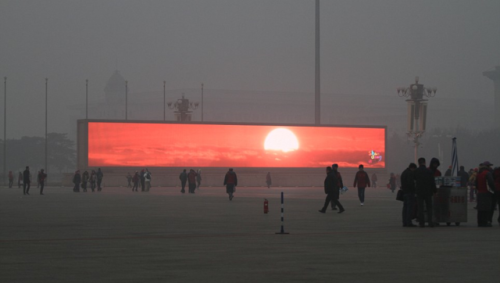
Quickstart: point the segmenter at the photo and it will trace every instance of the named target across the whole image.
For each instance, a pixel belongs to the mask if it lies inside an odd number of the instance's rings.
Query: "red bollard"
[[[269,210],[268,209],[268,201],[266,198],[264,201],[264,213],[267,214]]]

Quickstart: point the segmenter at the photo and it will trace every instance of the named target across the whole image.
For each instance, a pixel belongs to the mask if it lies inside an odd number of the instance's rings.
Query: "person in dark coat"
[[[181,193],[185,193],[185,188],[187,180],[187,176],[186,169],[184,169],[182,173],[179,176],[179,178],[181,182]]]
[[[416,190],[415,185],[415,175],[414,173],[418,166],[414,163],[411,163],[407,169],[401,174],[401,189],[404,194],[404,200],[402,213],[403,227],[413,227],[417,226],[412,223],[415,201],[415,194]]]
[[[41,169],[38,175],[38,180],[40,188],[40,195],[43,195],[43,191],[47,174],[44,173],[44,169]]]
[[[74,186],[74,190],[72,191],[77,192],[81,191],[79,189],[79,188],[81,181],[81,177],[80,172],[81,171],[77,170],[74,175],[73,180]]]
[[[197,173],[192,169],[190,169],[190,171],[188,175],[188,183],[189,193],[195,194],[196,185],[196,181]]]
[[[23,194],[28,195],[29,195],[29,192],[31,180],[31,175],[29,170],[29,166],[26,166],[26,168],[23,173]]]
[[[332,164],[332,171],[335,172],[337,179],[337,184],[339,189],[342,189],[344,186],[342,176],[340,172],[338,170],[339,167],[338,164]],[[335,202],[331,202],[332,211],[333,210],[337,210]]]
[[[140,176],[141,190],[143,193],[145,190],[145,171],[143,168],[140,173]]]
[[[84,173],[82,175],[82,185],[81,185],[84,192],[87,192],[87,186],[89,179],[89,175],[88,171],[84,171]]]
[[[500,226],[500,167],[496,167],[493,171],[493,176],[495,189],[493,199],[492,212],[490,221],[493,222],[493,215],[498,205],[499,212],[499,215],[497,221]]]
[[[365,170],[364,172],[364,167],[363,165],[359,165],[359,171],[356,173],[354,181],[353,188],[357,186],[358,192],[358,196],[360,203],[361,207],[362,206],[364,205],[365,193],[365,189],[366,187],[370,187],[370,180],[368,175]]]
[[[445,172],[445,175],[443,176],[447,177],[451,177],[452,175],[452,167],[451,164]]]
[[[136,191],[137,193],[138,189],[138,185],[140,177],[139,178],[139,173],[136,171],[132,179],[133,183],[133,187],[132,191]]]
[[[338,185],[339,183],[336,172],[330,167],[327,167],[326,170],[327,175],[324,182],[324,188],[325,194],[327,194],[323,208],[318,211],[324,214],[330,202],[334,203],[335,205],[339,207],[339,212],[337,213],[343,213],[345,210],[339,201],[339,187]]]
[[[97,180],[97,190],[100,191],[102,190],[102,186],[101,186],[103,178],[103,174],[100,167],[99,169],[98,167],[98,170],[96,174]]]
[[[235,172],[234,172],[232,168],[230,168],[228,172],[226,174],[224,180],[224,184],[226,187],[226,191],[229,196],[229,200],[232,200],[234,196],[233,195],[235,191],[235,187],[237,186],[237,176]]]
[[[493,213],[492,209],[493,195],[495,186],[491,168],[492,164],[488,161],[481,163],[479,168],[479,172],[476,178],[477,202],[477,219],[478,227],[492,227],[492,219]]]
[[[442,176],[441,172],[438,168],[440,165],[440,163],[439,159],[435,158],[432,158],[429,166],[429,170],[430,170],[434,177],[440,177]]]
[[[92,192],[94,192],[96,187],[96,174],[95,170],[93,170],[91,171],[90,180],[90,184]]]
[[[389,186],[389,188],[393,194],[396,189],[397,187],[397,183],[396,181],[397,179],[394,173],[390,173]]]
[[[197,172],[196,181],[196,188],[199,190],[200,189],[202,177],[201,176],[201,170],[200,168]]]
[[[428,212],[427,213],[427,220],[429,227],[434,227],[433,218],[432,196],[437,192],[434,176],[430,169],[426,168],[426,162],[425,158],[419,158],[418,160],[419,166],[415,172],[416,190],[418,210],[418,219],[420,227],[425,227],[425,222],[424,211]]]
[[[459,169],[458,176],[459,176],[461,181],[460,181],[462,189],[463,188],[467,188],[468,183],[469,179],[469,174],[465,171],[464,166],[460,166],[460,171]]]

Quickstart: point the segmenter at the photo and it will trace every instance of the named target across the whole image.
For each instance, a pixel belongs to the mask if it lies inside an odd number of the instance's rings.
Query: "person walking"
[[[127,173],[126,178],[128,183],[127,187],[129,188],[132,187],[132,177],[130,173]]]
[[[82,175],[82,184],[81,186],[83,190],[83,192],[87,192],[87,186],[89,179],[89,175],[88,171],[84,171],[84,173]]]
[[[144,174],[145,186],[145,191],[148,192],[150,191],[151,185],[151,174],[147,168]]]
[[[491,166],[494,165],[487,160],[480,165],[478,174],[476,179],[477,201],[477,221],[478,227],[492,227],[492,221],[493,195],[495,186]]]
[[[8,184],[9,188],[12,188],[13,184],[13,181],[14,179],[12,171],[9,171],[8,176]]]
[[[360,203],[361,207],[362,206],[364,205],[365,195],[365,189],[366,187],[370,187],[370,180],[368,175],[364,170],[364,164],[363,166],[362,164],[358,166],[359,171],[356,173],[354,181],[353,188],[357,186],[358,192],[358,196]]]
[[[417,227],[412,223],[413,213],[414,215],[415,195],[416,190],[415,183],[415,172],[418,166],[414,163],[410,163],[409,167],[401,174],[401,189],[404,194],[404,200],[402,214],[403,227]]]
[[[200,168],[197,172],[196,181],[196,188],[199,190],[200,189],[202,177],[201,176],[201,170]]]
[[[185,193],[185,188],[187,180],[187,176],[186,169],[184,169],[182,173],[179,176],[179,178],[181,182],[181,193]]]
[[[376,173],[373,173],[371,178],[372,184],[374,188],[377,188],[377,185],[378,177]]]
[[[342,189],[344,186],[342,176],[340,172],[338,170],[339,167],[338,164],[332,164],[332,170],[335,174],[337,178],[337,184],[339,189]],[[333,210],[337,210],[335,202],[331,202],[332,211]]]
[[[420,227],[425,227],[425,222],[424,211],[428,212],[427,213],[427,220],[429,227],[434,227],[433,218],[432,196],[437,192],[435,181],[433,174],[430,169],[426,168],[426,162],[425,158],[419,158],[418,160],[419,166],[415,172],[416,189],[418,212],[418,219]]]
[[[44,195],[43,192],[44,187],[47,174],[44,173],[44,169],[41,169],[39,173],[38,172],[38,177],[37,177],[40,189],[40,195]]]
[[[92,192],[94,192],[96,187],[96,179],[97,179],[95,170],[93,170],[91,171],[90,180],[90,184]]]
[[[74,175],[73,179],[74,187],[73,191],[75,192],[79,192],[80,191],[79,189],[81,181],[81,177],[80,172],[81,171],[77,170]]]
[[[102,190],[102,186],[103,174],[100,167],[99,169],[98,167],[98,170],[96,174],[97,180],[97,190],[100,191]]]
[[[229,196],[229,200],[231,201],[234,197],[235,188],[237,185],[237,176],[235,172],[234,172],[232,168],[230,168],[226,174],[224,180],[224,184],[226,187],[226,192]]]
[[[132,179],[133,183],[133,186],[132,191],[136,191],[136,192],[138,191],[138,187],[140,176],[139,178],[139,173],[136,171]]]
[[[389,188],[393,194],[397,186],[396,181],[396,175],[395,177],[394,173],[390,173],[389,186]]]
[[[271,174],[269,171],[266,176],[266,183],[268,188],[270,188],[270,187],[272,183]]]
[[[29,166],[26,166],[26,167],[23,173],[23,194],[28,195],[29,195],[29,191],[31,182],[31,175],[29,170]]]
[[[324,181],[324,188],[325,194],[327,194],[323,208],[318,211],[321,213],[325,213],[328,206],[331,201],[333,203],[340,208],[338,212],[339,214],[344,212],[345,210],[339,201],[339,189],[338,184],[339,184],[336,172],[331,168],[333,167],[327,167],[326,169],[326,173],[327,175]]]
[[[190,169],[190,171],[188,175],[188,183],[189,193],[193,194],[195,193],[196,185],[196,181],[197,173],[192,169]]]

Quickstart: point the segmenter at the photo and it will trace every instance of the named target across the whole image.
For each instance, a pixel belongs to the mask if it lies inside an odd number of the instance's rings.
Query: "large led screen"
[[[306,167],[324,167],[336,163],[343,167],[356,167],[360,164],[373,168],[385,168],[385,128],[377,128],[294,126],[189,124],[147,123],[104,122],[88,122],[88,165],[92,167],[140,167],[144,166],[157,167]]]

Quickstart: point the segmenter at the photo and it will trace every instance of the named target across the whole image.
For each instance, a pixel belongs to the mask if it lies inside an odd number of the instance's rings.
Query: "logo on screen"
[[[382,155],[380,153],[373,150],[372,149],[369,153],[370,158],[368,162],[370,164],[374,164],[382,161]]]

